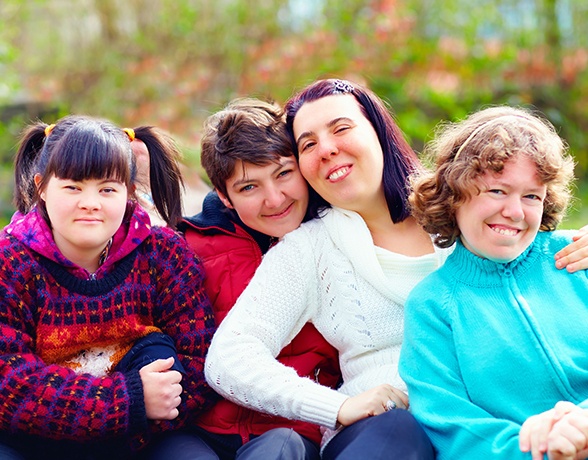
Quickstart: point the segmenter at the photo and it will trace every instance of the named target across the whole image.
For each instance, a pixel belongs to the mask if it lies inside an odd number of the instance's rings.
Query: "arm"
[[[182,391],[180,404],[177,408],[179,416],[170,423],[174,426],[183,425],[189,417],[194,418],[214,401],[215,394],[206,382],[204,375],[204,360],[215,329],[211,304],[203,288],[204,276],[203,269],[185,240],[168,229],[158,229],[169,236],[156,235],[154,249],[159,256],[164,258],[158,267],[159,271],[156,275],[159,295],[154,311],[154,324],[174,340],[178,355],[187,373],[181,380]],[[172,378],[171,384],[177,384]],[[166,428],[161,423],[159,428]]]
[[[312,319],[318,307],[318,281],[321,277],[316,273],[311,234],[304,240],[297,230],[297,239],[287,238],[267,253],[252,280],[219,328],[213,339],[206,362],[206,378],[213,388],[226,398],[250,408],[272,414],[334,427],[340,406],[347,397],[334,390],[319,385],[309,379],[298,376],[295,370],[279,363],[275,358],[279,352],[300,330],[307,321]]]
[[[18,279],[24,272],[22,265],[19,274],[6,272],[18,269],[5,262],[0,273],[0,362],[0,383],[3,390],[0,395],[0,429],[5,432],[19,432],[55,439],[87,440],[139,432],[147,427],[142,400],[131,404],[131,393],[142,395],[141,380],[137,372],[125,376],[120,373],[105,377],[97,377],[87,374],[78,375],[73,370],[59,365],[47,364],[34,352],[36,321],[29,289],[20,294],[7,280]]]
[[[519,424],[492,414],[472,402],[460,374],[460,366],[453,343],[451,323],[441,304],[444,294],[438,281],[433,284],[425,282],[413,290],[406,304],[405,335],[400,363],[400,372],[408,386],[412,411],[425,428],[438,452],[438,460],[462,458],[467,459],[499,458],[513,460],[530,459],[530,455],[520,452],[518,444]]]

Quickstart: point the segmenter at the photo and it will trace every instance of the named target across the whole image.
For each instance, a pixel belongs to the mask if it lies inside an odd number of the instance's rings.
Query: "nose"
[[[78,205],[81,209],[90,210],[96,210],[100,209],[100,202],[98,194],[94,192],[88,191],[84,191],[81,195],[79,200]]]
[[[269,208],[276,208],[282,205],[284,198],[284,194],[280,188],[274,185],[272,185],[267,187],[266,191],[265,200],[265,205]]]
[[[318,144],[319,148],[319,154],[322,160],[327,160],[334,155],[338,154],[338,149],[335,142],[328,138],[322,138]]]
[[[513,195],[506,201],[502,212],[503,216],[512,220],[513,221],[518,222],[523,220],[525,216],[522,204],[520,198]]]

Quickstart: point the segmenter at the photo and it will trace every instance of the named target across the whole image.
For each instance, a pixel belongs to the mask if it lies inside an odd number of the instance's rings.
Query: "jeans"
[[[435,456],[433,447],[427,435],[411,413],[402,409],[398,409],[389,411],[377,416],[361,420],[339,432],[325,447],[322,456],[323,460],[354,460],[362,458],[373,460],[379,459],[418,460],[433,460]]]
[[[149,446],[144,457],[147,460],[165,460],[169,459],[180,460],[231,460],[235,459],[244,460],[319,460],[319,450],[317,445],[289,428],[276,428],[253,438],[243,445],[240,435],[220,435],[208,432],[202,429],[197,428],[189,432],[185,431],[171,432],[162,435]]]

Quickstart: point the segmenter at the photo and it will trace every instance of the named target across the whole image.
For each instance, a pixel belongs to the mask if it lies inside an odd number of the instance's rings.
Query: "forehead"
[[[339,95],[331,95],[312,101],[304,103],[298,111],[294,119],[293,126],[295,137],[306,131],[313,131],[327,124],[335,119],[343,117],[359,122],[363,119],[367,121],[361,110],[360,106],[354,96],[350,94],[343,94]]]
[[[237,181],[247,180],[262,176],[263,175],[269,175],[286,165],[290,167],[297,168],[297,163],[294,156],[283,157],[279,156],[274,161],[259,165],[241,160],[237,160],[234,167],[233,172],[227,180],[227,185],[230,185]]]
[[[480,178],[486,182],[497,183],[503,183],[513,185],[519,185],[527,187],[531,187],[540,188],[544,186],[540,176],[538,167],[534,160],[527,155],[518,155],[505,162],[502,172],[498,173],[486,170]]]

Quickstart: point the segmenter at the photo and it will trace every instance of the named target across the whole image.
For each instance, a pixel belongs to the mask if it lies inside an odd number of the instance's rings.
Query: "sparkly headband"
[[[348,82],[341,80],[335,80],[333,86],[334,86],[333,90],[333,94],[344,94],[353,93],[354,89],[354,87]]]
[[[527,121],[527,118],[521,115],[511,114],[506,115],[502,115],[498,117],[488,121],[484,123],[474,130],[466,139],[462,144],[455,155],[452,161],[456,161],[467,144],[469,144],[474,137],[483,130],[496,122],[501,120],[505,118],[512,117],[521,118]]]
[[[49,124],[51,125],[47,125],[44,130],[45,137],[48,137],[52,131],[55,126],[55,124]]]
[[[132,143],[133,140],[135,140],[135,133],[133,129],[131,128],[124,128],[123,131],[128,135],[129,139]]]

